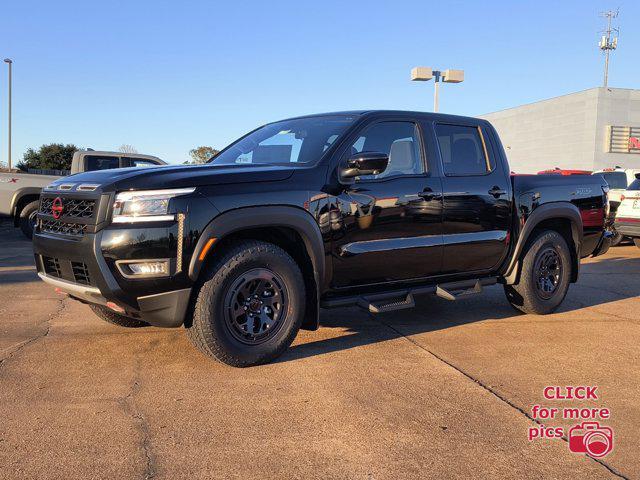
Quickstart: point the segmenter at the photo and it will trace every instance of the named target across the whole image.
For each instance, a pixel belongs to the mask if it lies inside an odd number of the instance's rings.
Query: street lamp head
[[[411,70],[411,81],[430,81],[433,77],[433,71],[431,67],[416,67]]]
[[[464,78],[464,70],[459,70],[447,69],[443,74],[443,81],[446,83],[458,83],[463,82]]]
[[[12,63],[12,60],[8,58],[6,58],[5,57],[4,62],[10,64]]]

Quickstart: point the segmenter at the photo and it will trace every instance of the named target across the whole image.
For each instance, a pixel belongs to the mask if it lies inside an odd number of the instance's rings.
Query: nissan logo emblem
[[[52,205],[51,209],[53,217],[57,220],[61,217],[64,210],[64,208],[62,200],[60,197],[56,197],[53,202]]]

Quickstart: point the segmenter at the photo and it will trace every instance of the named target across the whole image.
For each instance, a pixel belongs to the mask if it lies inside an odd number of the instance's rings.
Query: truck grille
[[[71,262],[72,269],[75,281],[80,284],[86,285],[90,285],[91,281],[88,268],[86,264],[82,262]]]
[[[47,275],[83,285],[92,285],[92,279],[87,264],[80,261],[72,261],[60,258],[50,257],[42,255],[41,257],[43,269]]]
[[[62,198],[64,209],[63,216],[67,217],[84,218],[89,218],[93,216],[96,203],[96,200],[90,199],[78,199]],[[51,215],[54,198],[50,197],[42,197],[40,204],[40,213]]]
[[[39,219],[40,225],[40,231],[48,233],[75,236],[81,236],[85,234],[87,229],[87,225],[83,224],[68,222],[64,222],[59,220]]]
[[[44,269],[46,274],[60,278],[62,277],[62,272],[60,266],[59,259],[50,257],[44,256],[42,257]]]

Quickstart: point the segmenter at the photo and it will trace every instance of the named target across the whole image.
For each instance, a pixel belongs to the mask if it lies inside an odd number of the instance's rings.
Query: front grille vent
[[[56,220],[40,219],[40,229],[42,232],[74,236],[81,236],[85,234],[87,229],[87,225]]]
[[[43,262],[44,269],[47,274],[60,278],[62,277],[59,260],[55,258],[43,256],[42,258]]]
[[[63,211],[62,215],[66,217],[85,218],[89,218],[93,216],[96,202],[95,200],[80,199],[71,199],[62,197],[63,207]],[[48,197],[41,198],[40,208],[39,212],[51,216],[54,198]]]
[[[88,268],[86,264],[82,262],[71,262],[74,278],[77,283],[85,285],[90,285],[91,281]]]

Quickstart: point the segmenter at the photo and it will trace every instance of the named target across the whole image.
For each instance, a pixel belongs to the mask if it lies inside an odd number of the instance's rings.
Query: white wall
[[[557,167],[563,168],[593,170],[619,165],[630,168],[640,168],[640,154],[615,154],[607,153],[606,139],[607,125],[640,126],[640,90],[596,88],[480,116],[493,124],[500,135],[513,170],[519,173],[535,173],[541,170]]]
[[[600,88],[598,102],[598,120],[596,130],[596,143],[595,165],[597,169],[619,165],[625,168],[640,168],[640,153],[631,154],[611,153],[607,152],[606,140],[607,126],[612,125],[640,127],[640,90],[626,89],[608,89]]]

